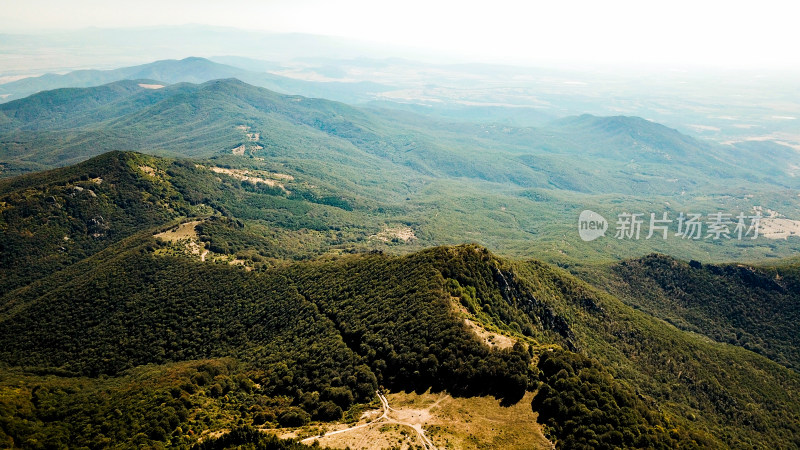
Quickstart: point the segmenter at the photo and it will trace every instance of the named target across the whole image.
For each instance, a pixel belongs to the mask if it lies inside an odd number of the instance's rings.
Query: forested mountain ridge
[[[393,389],[445,389],[457,395],[492,394],[513,403],[538,382],[530,364],[533,348],[522,344],[507,350],[490,350],[470,333],[451,305],[451,296],[460,285],[447,282],[435,269],[452,258],[472,260],[487,252],[472,248],[437,250],[403,258],[374,255],[306,263],[258,275],[226,265],[204,264],[181,258],[157,256],[158,243],[146,235],[128,239],[68,269],[3,296],[2,342],[9,345],[1,360],[13,366],[53,367],[52,373],[125,376],[126,371],[142,364],[165,363],[230,355],[243,362],[245,370],[260,373],[258,394],[271,397],[288,394],[305,413],[298,413],[300,422],[281,419],[283,425],[302,424],[311,416],[323,419],[335,419],[354,402],[369,400],[378,383]],[[7,435],[22,440],[15,425],[20,416],[3,417]],[[77,442],[89,442],[100,437],[71,430],[68,422],[63,425]],[[150,438],[162,436],[163,424],[154,431],[141,424]],[[660,435],[641,418],[644,435]],[[272,413],[273,420],[289,413],[285,406]],[[185,411],[177,424],[185,425],[191,414]],[[339,414],[320,411],[321,407],[337,409]],[[475,286],[466,285],[467,292],[475,292]],[[188,437],[178,433],[176,443]],[[197,388],[181,387],[190,394]],[[226,374],[231,369],[213,369]]]
[[[0,266],[4,274],[0,288],[5,292],[68,266],[138,231],[164,223],[182,215],[190,215],[190,204],[179,199],[179,195],[172,186],[136,174],[137,166],[155,165],[155,159],[139,155],[110,153],[77,166],[13,179],[0,181],[0,231],[2,238],[0,245]]]
[[[728,264],[702,264],[697,261],[684,262],[661,254],[652,254],[645,257],[613,264],[599,274],[586,276],[593,282],[604,287],[627,303],[665,320],[681,329],[703,334],[717,341],[740,346],[765,356],[785,366],[798,370],[800,363],[798,334],[795,326],[800,318],[800,288],[797,263],[790,260],[765,265],[732,263]]]
[[[459,395],[493,394],[513,403],[539,382],[530,364],[533,347],[519,345],[510,350],[490,350],[468,332],[450,305],[452,293],[498,291],[491,279],[461,286],[455,279],[447,284],[436,268],[455,276],[459,263],[479,267],[492,256],[479,248],[439,249],[404,258],[376,255],[307,263],[259,276],[227,266],[194,263],[184,259],[156,256],[146,247],[132,247],[130,239],[113,251],[100,252],[103,270],[85,271],[82,264],[52,276],[52,281],[45,280],[3,297],[4,311],[2,341],[8,346],[1,359],[12,365],[56,367],[56,373],[71,373],[123,375],[123,370],[144,364],[232,355],[264,376],[256,381],[261,396],[290,395],[307,416],[330,419],[319,410],[326,399],[346,410],[353,401],[367,401],[379,382],[391,389],[444,389]],[[653,439],[668,439],[641,417],[628,425]],[[466,304],[481,308],[477,298],[464,298]],[[77,442],[98,437],[73,434]],[[459,273],[462,282],[478,274]],[[148,430],[149,438],[158,437],[161,431]],[[289,410],[277,410],[272,417],[281,416]],[[305,393],[318,392],[308,400]],[[4,418],[13,427],[14,418]],[[285,425],[298,424],[286,418]],[[527,333],[538,333],[528,326]],[[231,369],[213,369],[224,373]]]
[[[364,214],[376,207],[361,197],[346,196],[299,173],[297,178],[285,173],[248,169],[228,169],[225,160],[207,162],[203,165],[184,160],[170,160],[129,152],[110,152],[75,166],[0,181],[0,266],[4,272],[1,285],[4,290],[13,289],[64,268],[142,230],[171,223],[179,217],[212,218],[201,225],[196,242],[218,254],[238,254],[252,265],[273,265],[287,259],[308,258],[328,251],[337,246],[349,249],[381,229],[377,222]],[[246,231],[237,219],[249,222]]]
[[[479,246],[440,247],[402,257],[377,254],[345,256],[299,263],[261,273],[244,271],[234,266],[165,255],[159,250],[170,246],[147,231],[129,237],[76,264],[1,297],[0,361],[36,373],[111,377],[123,384],[145,364],[161,364],[168,371],[173,363],[231,357],[235,360],[178,366],[177,380],[170,376],[149,395],[170,395],[182,405],[151,418],[136,416],[137,429],[121,429],[111,421],[96,431],[80,431],[77,424],[95,420],[87,412],[70,419],[58,419],[52,439],[83,443],[136,438],[138,442],[193,442],[192,436],[183,431],[242,420],[246,423],[278,422],[288,426],[339,417],[353,402],[366,401],[379,383],[391,389],[443,389],[458,395],[492,394],[513,403],[527,390],[540,390],[532,406],[559,447],[570,448],[579,444],[664,447],[757,444],[791,445],[796,423],[800,376],[744,350],[704,342],[635,311],[564,272],[537,261],[515,262],[498,258]],[[46,420],[39,405],[50,404],[38,399],[28,412],[7,410],[2,429],[14,441],[42,433],[37,421]],[[508,350],[489,349],[468,330],[462,316],[514,338],[521,343]],[[216,419],[201,419],[197,408],[205,402],[217,402],[221,395],[232,398],[244,414],[220,405]],[[90,389],[95,378],[82,378],[80,392]],[[18,424],[23,417],[34,424],[22,430]],[[126,401],[112,393],[109,405]],[[275,403],[282,394],[291,397],[290,403]],[[22,375],[12,371],[4,376],[13,381]],[[49,387],[38,395],[59,395]],[[53,380],[37,382],[48,387]]]

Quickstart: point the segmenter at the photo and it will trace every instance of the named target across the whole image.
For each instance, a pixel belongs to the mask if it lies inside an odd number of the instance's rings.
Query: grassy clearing
[[[529,393],[518,403],[509,407],[500,406],[500,401],[491,397],[454,398],[444,393],[433,393],[429,391],[423,394],[399,392],[386,395],[391,408],[388,421],[342,433],[318,439],[319,445],[337,448],[365,449],[388,448],[418,448],[421,443],[412,425],[420,425],[429,439],[440,449],[541,449],[552,448],[552,444],[544,436],[530,405],[534,393]],[[366,412],[359,424],[367,423],[377,415]]]

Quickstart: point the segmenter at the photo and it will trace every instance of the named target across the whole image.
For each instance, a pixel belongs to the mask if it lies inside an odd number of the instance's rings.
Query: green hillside
[[[800,340],[796,327],[800,314],[800,289],[797,264],[785,263],[762,266],[735,264],[720,265],[681,261],[662,255],[653,254],[643,258],[618,263],[591,277],[594,282],[603,286],[627,303],[664,320],[679,328],[708,336],[715,341],[733,344],[763,355],[783,365],[797,370],[800,366],[798,351]]]
[[[795,424],[798,412],[797,373],[746,350],[729,345],[713,343],[701,336],[683,332],[641,311],[636,311],[615,297],[610,296],[554,267],[536,261],[500,263],[499,271],[490,267],[456,265],[455,273],[470,274],[470,285],[496,286],[496,292],[478,290],[476,296],[488,305],[481,308],[491,317],[486,321],[510,324],[509,316],[524,312],[527,317],[536,317],[533,328],[551,329],[550,338],[535,336],[542,342],[552,342],[597,360],[616,378],[624,381],[627,389],[669,415],[670,423],[695,432],[692,436],[703,447],[714,446],[714,437],[732,447],[755,445],[770,447],[759,429],[767,424],[778,425],[781,430],[772,430],[792,444],[773,445],[797,445]],[[571,384],[577,390],[590,388],[583,379],[582,369],[590,370],[592,363],[566,356],[569,366],[547,369],[540,360],[541,380],[558,391]],[[777,394],[783,406],[775,409],[755,405],[770,405]],[[571,413],[561,412],[561,420],[566,421],[583,409],[579,408]],[[776,317],[776,322],[792,328],[792,321]],[[565,400],[567,409],[578,398],[576,394]],[[515,320],[521,330],[526,329],[523,317]],[[570,379],[569,383],[552,386],[559,378]],[[556,430],[566,425],[555,420]],[[508,305],[513,305],[512,313],[504,312]],[[567,373],[549,379],[560,372],[563,367]],[[764,414],[773,416],[766,420]],[[560,337],[553,337],[552,330]]]
[[[293,427],[357,416],[379,386],[394,391],[442,391],[458,396],[492,395],[505,404],[517,404],[527,391],[537,392],[531,405],[548,438],[559,448],[676,447],[786,448],[798,445],[800,375],[779,363],[792,362],[791,339],[795,266],[786,265],[767,276],[732,266],[694,268],[659,258],[621,265],[612,273],[591,281],[612,296],[543,261],[505,259],[477,245],[414,250],[424,243],[402,244],[373,240],[389,207],[363,196],[329,197],[321,187],[309,185],[300,170],[291,177],[255,168],[224,167],[231,157],[208,161],[169,160],[133,153],[113,152],[67,168],[4,180],[1,184],[3,292],[0,302],[0,438],[6,446],[41,447],[57,445],[100,447],[113,443],[180,446],[196,443],[200,436],[241,427]],[[631,308],[632,292],[656,292],[657,276],[713,287],[722,299],[735,292],[741,298],[773,291],[772,303],[783,311],[768,322],[757,315],[738,325],[746,339],[764,341],[763,352],[740,341],[716,342],[658,320],[665,308],[655,302],[675,294],[642,295],[653,303]],[[488,345],[474,327],[518,342],[505,348]],[[715,298],[707,289],[686,290],[680,302]],[[708,310],[688,308],[682,326]],[[249,182],[235,177],[244,173],[273,182]],[[711,336],[729,324],[721,321],[718,330],[693,329]],[[626,279],[632,290],[611,290],[621,285]]]
[[[755,241],[623,240],[604,238],[588,243],[579,241],[574,221],[583,209],[595,210],[612,222],[622,212],[669,214],[673,219],[681,212],[750,214],[756,205],[791,218],[800,213],[796,200],[796,180],[786,172],[793,155],[774,150],[775,162],[759,164],[753,149],[727,148],[700,142],[661,125],[633,117],[580,117],[563,119],[545,127],[533,128],[443,122],[394,110],[361,109],[330,101],[282,95],[235,80],[219,80],[197,85],[183,83],[149,90],[136,81],[123,81],[95,88],[48,91],[0,106],[0,175],[6,176],[75,163],[110,150],[129,149],[155,154],[215,160],[205,165],[289,175],[295,178],[295,188],[280,193],[344,208],[335,211],[335,227],[357,233],[335,239],[340,244],[379,235],[383,230],[411,230],[415,239],[403,241],[402,252],[434,245],[476,242],[510,256],[538,255],[555,262],[637,257],[654,251],[702,261],[754,260],[792,255],[800,246],[795,237],[785,242],[762,238]],[[235,216],[251,215],[252,198]],[[257,216],[270,224],[274,216]],[[318,230],[327,228],[319,224],[305,227]],[[344,220],[342,210],[355,212]],[[379,238],[367,245],[381,247]]]
[[[749,352],[687,335],[592,289],[563,272],[538,262],[517,263],[501,260],[478,247],[438,248],[404,257],[363,255],[302,263],[259,274],[234,267],[159,255],[160,244],[144,234],[121,242],[74,266],[2,297],[1,361],[12,367],[4,372],[7,383],[31,382],[58,396],[54,383],[78,386],[70,389],[89,393],[101,382],[110,390],[109,408],[131,401],[115,394],[143,372],[136,367],[152,363],[153,390],[137,394],[176,399],[175,416],[151,417],[135,409],[138,426],[125,429],[90,416],[56,419],[59,428],[76,444],[104,438],[166,440],[174,444],[190,438],[183,430],[271,420],[290,426],[310,419],[336,419],[355,402],[368,401],[379,384],[391,389],[444,389],[457,395],[494,395],[515,403],[526,389],[540,388],[533,405],[560,447],[569,448],[579,444],[669,447],[680,446],[795,445],[800,376]],[[60,417],[57,410],[47,413],[42,406],[54,404],[14,392],[22,407],[3,418],[4,433],[17,441],[42,433],[37,423]],[[528,343],[509,350],[490,350],[470,333],[452,307],[455,297],[477,321]],[[236,358],[222,365],[173,364],[222,357]],[[255,419],[258,401],[274,405],[264,419]],[[214,405],[209,420],[197,410],[205,401]],[[80,397],[76,406],[80,412],[90,400]],[[93,426],[83,431],[74,427],[86,420]],[[328,413],[326,399],[340,408]],[[213,400],[224,395],[229,399],[224,405]],[[27,428],[19,429],[21,419],[29,421]],[[553,345],[571,350],[550,351]],[[539,364],[532,370],[531,355]],[[287,403],[274,403],[288,395]]]
[[[5,292],[69,266],[138,231],[164,223],[180,215],[189,215],[189,204],[177,200],[179,195],[172,186],[155,182],[135,173],[136,164],[149,165],[154,159],[139,155],[108,154],[75,167],[40,173],[23,178],[4,180],[0,185],[0,230],[2,237],[0,244],[0,264],[3,274],[0,290]]]
[[[240,155],[275,160],[289,153],[295,156],[307,154],[312,146],[316,158],[327,160],[366,153],[375,164],[402,167],[430,177],[468,178],[520,187],[538,187],[590,193],[640,193],[672,195],[691,189],[713,190],[734,183],[736,188],[749,187],[757,191],[768,185],[783,188],[794,182],[789,176],[765,175],[740,164],[736,152],[697,141],[668,128],[639,118],[585,116],[560,120],[539,129],[475,124],[452,124],[394,110],[360,109],[329,101],[281,95],[228,78],[196,85],[179,84],[157,89],[144,89],[141,82],[122,81],[99,87],[50,91],[1,105],[3,137],[0,147],[3,162],[23,167],[27,164],[63,165],[107,151],[128,149],[185,156],[207,157],[239,150]]]
[[[378,213],[359,196],[338,197],[330,187],[309,184],[305,179],[288,179],[289,175],[266,171],[219,173],[228,169],[213,164],[199,165],[194,162],[167,160],[134,153],[112,152],[71,167],[0,181],[0,262],[4,275],[0,284],[4,290],[24,285],[66,267],[142,230],[170,224],[179,217],[210,218],[198,229],[204,246],[215,252],[237,254],[254,266],[265,267],[287,260],[307,258],[338,249],[344,250],[371,245],[367,237],[381,230]],[[232,176],[246,172],[260,181],[245,181]],[[247,228],[240,222],[234,219],[247,220]]]
[[[0,175],[6,176],[75,163],[110,150],[131,149],[152,154],[197,158],[196,165],[292,176],[294,187],[272,193],[337,206],[332,227],[359,233],[336,240],[341,244],[364,237],[367,247],[411,251],[434,245],[476,242],[508,256],[524,257],[533,253],[553,262],[633,258],[655,251],[703,261],[753,260],[792,255],[800,246],[794,237],[785,242],[761,238],[755,241],[621,240],[606,238],[581,243],[576,232],[576,218],[583,209],[597,211],[613,224],[615,215],[625,212],[668,214],[674,220],[680,212],[750,214],[756,205],[791,218],[800,213],[796,200],[796,181],[786,170],[793,155],[775,150],[772,163],[750,162],[757,150],[717,146],[692,139],[663,126],[639,118],[580,116],[537,128],[445,122],[401,111],[358,108],[325,100],[283,95],[231,79],[195,85],[183,83],[156,89],[143,89],[138,81],[123,81],[95,88],[48,91],[0,106]],[[410,230],[416,239],[404,240],[400,246],[390,235],[386,247],[378,237],[397,229]],[[252,215],[253,198],[234,216]],[[275,216],[258,216],[266,227]],[[263,191],[269,184],[244,183]],[[307,227],[318,231],[326,226],[316,225]]]

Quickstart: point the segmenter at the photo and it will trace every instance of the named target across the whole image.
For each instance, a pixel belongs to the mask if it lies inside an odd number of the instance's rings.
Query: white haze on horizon
[[[457,60],[494,63],[537,64],[541,62],[634,65],[639,64],[697,66],[720,68],[800,69],[800,53],[793,48],[800,39],[793,3],[770,0],[758,2],[688,1],[578,0],[555,2],[487,1],[370,1],[280,0],[276,1],[152,0],[126,1],[64,0],[1,0],[0,33],[27,33],[54,30],[76,30],[89,27],[120,28],[200,24],[279,33],[305,33],[354,39],[373,46],[389,46],[429,55],[442,54]]]

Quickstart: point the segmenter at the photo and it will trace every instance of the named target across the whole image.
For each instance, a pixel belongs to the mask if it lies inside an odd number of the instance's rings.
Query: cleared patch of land
[[[474,316],[461,304],[459,297],[451,297],[451,306],[464,317],[464,322],[473,333],[490,348],[511,348],[517,341],[510,337],[494,332],[488,330],[479,323],[470,318]]]
[[[759,235],[769,239],[786,239],[791,236],[800,236],[800,220],[794,220],[783,218],[766,218],[760,220],[759,227]]]
[[[717,132],[721,131],[719,127],[711,126],[709,125],[693,124],[686,125],[696,131],[702,132],[703,131],[713,131]]]
[[[283,180],[293,180],[293,177],[283,174],[270,174],[240,169],[232,169],[220,167],[212,167],[208,168],[213,172],[228,175],[239,180],[249,182],[254,184],[263,183],[273,187],[278,187],[288,192],[282,183],[274,179],[268,178],[266,176],[277,178]]]
[[[740,142],[753,141],[758,142],[769,141],[792,148],[796,150],[800,151],[800,135],[785,133],[772,133],[774,134],[767,135],[749,136],[741,138],[728,140],[721,142],[724,145],[732,145]]]
[[[155,235],[154,237],[173,243],[178,243],[183,242],[185,251],[194,256],[199,256],[201,261],[205,261],[209,251],[205,249],[205,244],[199,242],[197,232],[195,228],[202,221],[191,221],[180,224],[176,227]]]
[[[153,90],[157,89],[161,89],[165,87],[164,85],[156,84],[143,84],[141,83],[137,85],[145,89],[153,89]]]
[[[507,348],[511,348],[516,342],[515,340],[507,336],[489,331],[467,318],[464,321],[472,332],[473,331],[485,344],[491,348],[498,348],[502,349]]]
[[[197,239],[198,237],[195,227],[202,222],[198,220],[199,221],[192,221],[183,223],[171,229],[155,235],[156,238],[171,242],[175,242],[186,239]]]
[[[234,255],[213,252],[207,248],[207,244],[201,241],[195,227],[204,221],[196,220],[182,223],[165,231],[154,235],[154,237],[170,243],[167,247],[157,250],[155,254],[159,255],[182,256],[194,259],[198,259],[203,262],[223,262],[235,266],[241,266],[247,271],[252,271],[253,268],[250,261],[238,258]]]
[[[518,404],[508,407],[501,406],[499,400],[490,397],[454,398],[445,394],[427,392],[423,394],[409,393],[397,393],[387,394],[388,408],[385,419],[375,421],[376,417],[381,417],[381,410],[374,410],[364,413],[358,423],[350,430],[303,441],[309,444],[317,440],[321,445],[336,448],[369,449],[398,448],[402,449],[423,448],[452,449],[550,449],[554,447],[546,438],[536,420],[537,416],[530,406],[534,393],[528,393]],[[423,431],[428,443],[424,445],[419,430]],[[348,428],[346,426],[330,427],[329,431]]]
[[[232,149],[231,150],[232,154],[239,156],[243,156],[248,150],[252,154],[260,150],[263,150],[264,147],[255,143],[260,140],[261,134],[260,132],[251,132],[251,127],[247,125],[242,124],[234,126],[236,129],[243,132],[245,138],[249,144],[242,144]]]
[[[253,268],[247,265],[247,261],[241,259],[235,258],[228,262],[229,265],[238,265],[243,267],[247,271],[251,271],[254,269]],[[205,258],[205,257],[208,252],[206,249],[205,254],[201,255],[201,258],[204,262]]]
[[[404,242],[408,242],[417,239],[414,232],[410,227],[402,226],[395,227],[385,227],[377,234],[369,236],[370,239],[376,239],[385,242],[389,242],[397,240],[401,240]]]
[[[294,179],[293,175],[278,173],[271,173],[270,175],[274,178],[289,181],[293,181]]]
[[[149,166],[141,165],[137,167],[144,173],[150,176],[155,177],[160,171],[157,170]]]

